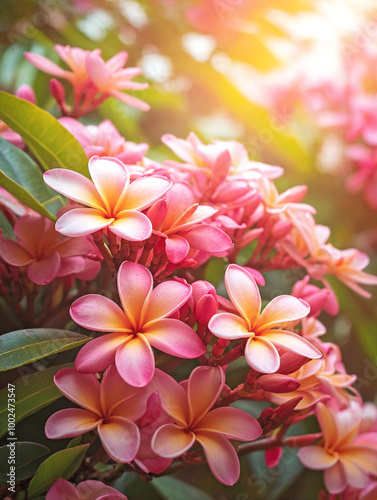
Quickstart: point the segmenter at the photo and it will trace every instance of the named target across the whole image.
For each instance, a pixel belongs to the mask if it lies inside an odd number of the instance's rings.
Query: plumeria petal
[[[60,217],[56,223],[56,230],[64,235],[72,237],[83,236],[89,235],[110,225],[113,220],[106,217],[102,211],[90,208],[77,208],[67,212]]]
[[[185,234],[185,237],[191,247],[200,250],[210,253],[215,253],[227,251],[233,247],[232,239],[223,231],[217,227],[206,224],[203,224],[196,227]]]
[[[210,320],[208,326],[209,330],[215,335],[220,338],[231,339],[247,338],[250,337],[250,333],[248,329],[248,325],[244,319],[234,314],[230,313],[220,313],[213,316]]]
[[[324,446],[327,450],[333,448],[338,439],[338,433],[337,426],[332,413],[323,403],[318,403],[316,406],[316,416],[323,435],[324,442]]]
[[[127,191],[127,196],[116,209],[121,210],[143,210],[147,208],[160,198],[170,189],[172,182],[165,177],[155,176],[151,176],[147,177],[142,177],[131,183]]]
[[[288,323],[292,321],[296,321],[306,316],[310,310],[310,306],[304,301],[295,297],[287,295],[275,297],[271,302],[269,302],[260,316],[255,329],[256,333],[262,330],[273,327],[278,326],[282,328]]]
[[[298,456],[303,465],[308,468],[314,470],[322,470],[327,469],[331,467],[336,464],[339,459],[338,453],[331,453],[327,452],[324,448],[320,446],[315,445],[313,446],[306,446],[302,448],[298,451]]]
[[[335,465],[324,471],[324,480],[325,486],[328,491],[333,494],[337,494],[341,492],[346,488],[347,484],[347,478],[342,464],[339,460]]]
[[[67,367],[58,371],[54,377],[55,384],[58,388],[68,399],[87,410],[97,414],[100,418],[102,414],[100,399],[100,384],[95,375],[80,373],[71,367]]]
[[[58,273],[60,266],[61,260],[60,256],[58,252],[54,252],[49,256],[41,260],[30,263],[27,268],[27,275],[30,280],[35,283],[39,285],[46,285],[55,279]]]
[[[369,474],[363,469],[358,466],[352,459],[350,460],[346,459],[342,453],[341,462],[343,467],[346,475],[348,484],[352,487],[362,489],[368,484],[369,480]]]
[[[112,416],[107,422],[99,425],[98,431],[103,447],[111,458],[118,463],[127,463],[132,461],[135,457],[139,448],[140,440],[139,430],[136,424],[128,419],[117,416]]]
[[[201,419],[196,425],[196,432],[200,429],[205,429],[215,431],[225,435],[229,438],[244,441],[251,441],[256,439],[261,436],[262,431],[261,427],[257,420],[240,409],[229,407],[223,407],[212,410]]]
[[[76,357],[75,366],[78,371],[86,373],[96,373],[106,368],[115,362],[115,357],[117,349],[130,338],[133,336],[120,332],[116,333],[111,333],[92,340],[81,349]]]
[[[109,229],[118,236],[129,241],[142,241],[148,239],[152,232],[152,225],[149,218],[140,212],[129,210],[124,210],[116,214],[116,219],[111,222]]]
[[[193,359],[202,355],[206,350],[202,342],[194,330],[186,324],[179,320],[168,318],[160,320],[156,320],[143,327],[143,333],[152,346],[166,353],[171,355],[189,359]]]
[[[187,284],[175,281],[168,281],[160,284],[152,291],[144,314],[143,315],[143,323],[146,324],[151,321],[169,316],[173,314],[181,307],[185,304],[191,295],[192,291],[191,286]]]
[[[258,336],[258,338],[263,338],[267,339],[277,347],[289,351],[294,352],[302,356],[313,359],[318,359],[322,357],[321,353],[315,346],[305,339],[299,335],[292,332],[287,331],[283,330],[267,330],[262,332]]]
[[[24,55],[26,59],[38,69],[51,75],[56,76],[61,78],[70,79],[71,73],[63,69],[57,65],[53,62],[41,55],[36,53],[26,52],[25,51]]]
[[[367,471],[372,474],[375,474],[375,466],[377,459],[377,448],[375,444],[373,447],[373,441],[370,441],[370,446],[366,445],[349,445],[346,449],[342,450],[341,459],[346,459],[353,462],[359,467]]]
[[[186,239],[178,235],[174,235],[169,237],[165,240],[165,248],[166,254],[170,262],[177,264],[183,260],[187,255],[190,249],[190,246]]]
[[[225,375],[223,369],[219,367],[200,366],[193,370],[190,376],[188,384],[188,398],[190,413],[190,424],[197,422],[211,409],[219,396],[225,384]]]
[[[71,306],[70,311],[70,315],[75,322],[81,326],[90,330],[108,332],[132,332],[132,327],[131,323],[121,308],[117,304],[107,297],[96,294],[89,294],[75,300]]]
[[[33,262],[34,258],[27,250],[20,246],[20,244],[12,240],[8,239],[0,239],[0,255],[2,259],[11,265],[18,266],[23,266]]]
[[[89,171],[95,186],[103,201],[103,206],[105,206],[108,211],[112,213],[120,198],[124,190],[129,185],[129,174],[124,164],[119,160],[115,158],[103,157],[94,156],[89,161]]]
[[[136,387],[143,387],[147,385],[153,376],[155,365],[154,355],[151,346],[143,335],[139,334],[137,336],[130,340],[119,348],[116,353],[115,363],[118,371],[122,378],[129,384]]]
[[[71,500],[80,500],[79,494],[74,486],[68,481],[64,479],[59,478],[53,485],[49,490],[46,495],[46,500],[61,500],[65,498],[69,498]]]
[[[185,429],[174,424],[165,424],[156,431],[151,442],[152,449],[156,454],[166,458],[175,458],[180,456],[191,448],[195,441],[195,436],[193,432],[187,431]]]
[[[70,199],[88,206],[99,210],[103,209],[103,202],[96,189],[94,184],[88,179],[75,171],[63,169],[52,169],[44,173],[43,177],[46,184],[56,191]]]
[[[96,428],[101,421],[97,415],[84,409],[69,408],[71,409],[64,409],[57,412],[50,416],[46,423],[45,430],[45,434],[50,439],[58,439],[78,436]]]
[[[214,432],[206,431],[201,431],[196,434],[196,439],[202,446],[209,466],[214,476],[223,484],[230,486],[236,483],[239,477],[240,469],[239,459],[235,450],[231,443],[222,435]]]
[[[119,374],[115,365],[111,365],[104,373],[101,383],[101,391],[100,395],[102,407],[107,409],[108,415],[115,415],[124,417],[134,421],[141,417],[145,409],[146,404],[143,400],[144,398],[138,396],[140,390],[126,383]],[[135,411],[133,402],[141,403],[141,409]],[[126,414],[124,411],[125,407],[127,410]]]
[[[153,285],[153,279],[149,270],[143,266],[132,262],[127,261],[122,263],[118,271],[118,290],[122,305],[123,308],[135,329],[139,328],[140,324],[143,307],[148,307],[149,299]]]
[[[248,340],[245,349],[245,358],[250,367],[251,367],[258,372],[263,373],[273,373],[277,371],[280,365],[280,360],[279,355],[276,349],[270,341],[264,338],[259,337],[255,337]]]
[[[250,331],[253,328],[259,317],[261,305],[261,299],[259,290],[253,277],[245,270],[239,266],[232,263],[227,269],[225,275],[225,283],[230,298],[233,304],[246,322]]]

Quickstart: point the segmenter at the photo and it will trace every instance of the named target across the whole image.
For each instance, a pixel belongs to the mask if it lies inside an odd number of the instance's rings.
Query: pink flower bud
[[[292,222],[290,221],[285,221],[281,220],[283,221],[278,221],[274,226],[271,232],[273,238],[277,240],[282,238],[286,236],[291,230],[293,226]]]
[[[279,463],[281,459],[283,451],[283,447],[275,447],[277,448],[270,449],[265,451],[265,462],[267,466],[267,467],[272,468],[276,467]]]
[[[66,103],[65,102],[65,91],[63,86],[59,81],[54,78],[53,77],[50,81],[50,92],[51,94],[55,99],[60,107],[64,108]]]
[[[29,85],[25,84],[22,84],[18,89],[16,93],[16,96],[27,101],[28,101],[33,104],[35,103],[35,95],[33,90]]]
[[[261,376],[257,379],[257,385],[262,389],[270,392],[281,393],[291,392],[296,390],[300,386],[300,382],[293,378],[286,375],[280,374],[269,374]]]
[[[276,413],[280,418],[284,418],[289,416],[295,408],[303,398],[303,396],[298,396],[294,398],[281,405],[276,409]]]

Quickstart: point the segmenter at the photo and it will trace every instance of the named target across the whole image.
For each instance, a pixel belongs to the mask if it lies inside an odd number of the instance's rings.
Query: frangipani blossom
[[[208,326],[211,332],[218,337],[231,340],[236,339],[248,339],[245,348],[245,355],[247,363],[255,370],[262,373],[274,373],[279,369],[280,361],[278,349],[282,349],[296,353],[301,356],[313,359],[321,358],[321,352],[309,342],[300,336],[292,332],[284,330],[285,326],[290,323],[304,318],[309,312],[310,308],[303,300],[287,295],[277,297],[271,301],[261,314],[261,297],[254,278],[245,270],[237,265],[233,264],[228,267],[225,276],[225,283],[228,294],[238,314],[223,312],[212,317]]]
[[[94,480],[88,480],[80,482],[76,487],[67,480],[60,478],[53,485],[46,494],[46,500],[127,500],[127,497],[110,486],[106,485],[100,481]]]
[[[261,427],[255,419],[241,410],[230,407],[222,407],[211,410],[225,386],[225,376],[223,370],[219,367],[200,366],[196,368],[190,375],[187,385],[180,385],[171,377],[165,374],[165,384],[160,389],[162,404],[167,414],[171,416],[175,422],[163,425],[157,430],[152,439],[152,448],[158,455],[168,458],[176,458],[189,451],[196,441],[203,448],[209,467],[216,478],[225,485],[232,485],[239,479],[240,467],[237,452],[228,440],[251,441],[257,439],[261,434]]]
[[[95,250],[95,245],[87,236],[73,239],[62,236],[55,230],[53,222],[37,213],[36,215],[26,215],[18,218],[14,226],[14,232],[18,240],[17,242],[10,239],[0,238],[0,257],[9,264],[18,267],[26,266],[26,274],[31,281],[39,285],[46,285],[57,277],[79,274],[86,269],[86,256]],[[97,275],[100,269],[100,263],[91,261],[91,280]]]
[[[377,433],[370,433],[358,434],[361,422],[361,409],[356,405],[340,412],[319,402],[316,407],[317,419],[323,434],[323,440],[320,444],[301,448],[298,453],[298,457],[307,468],[315,470],[324,470],[324,480],[327,490],[334,495],[340,493],[349,485],[356,488],[363,488],[368,484],[370,476],[376,474],[377,452]]]
[[[148,207],[167,192],[171,185],[171,181],[163,177],[154,176],[139,178],[130,184],[129,172],[124,164],[115,158],[93,156],[89,161],[89,170],[93,182],[77,172],[63,169],[53,169],[44,173],[44,180],[53,189],[71,199],[85,205],[90,208],[75,208],[62,215],[56,223],[56,230],[67,236],[85,236],[106,228],[118,236],[130,241],[141,241],[147,239],[151,235],[152,227],[150,220],[141,211]]]
[[[81,373],[72,368],[64,368],[55,375],[54,381],[59,390],[71,401],[82,407],[80,408],[71,408],[60,410],[48,418],[45,428],[46,436],[50,439],[58,439],[77,436],[96,429],[106,452],[115,462],[126,463],[133,461],[138,451],[140,442],[139,430],[135,422],[145,413],[146,401],[140,389],[131,386],[122,379],[113,365],[106,370],[100,383],[95,375]]]
[[[122,262],[118,272],[118,290],[122,306],[122,309],[113,301],[101,295],[87,295],[78,299],[72,304],[70,312],[73,320],[85,328],[97,331],[112,332],[91,341],[81,349],[76,358],[76,367],[80,372],[95,373],[104,369],[114,362],[122,378],[132,386],[142,387],[149,383],[155,371],[155,363],[152,346],[171,355],[189,359],[201,356],[205,351],[205,347],[193,329],[179,320],[170,317],[187,302],[191,294],[191,286],[182,282],[172,281],[163,282],[153,289],[153,278],[149,270],[142,265],[130,262]]]

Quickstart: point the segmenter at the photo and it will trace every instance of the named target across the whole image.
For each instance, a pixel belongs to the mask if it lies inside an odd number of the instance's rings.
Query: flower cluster
[[[136,71],[122,70],[126,56],[122,52],[104,64],[98,51],[91,52],[57,46],[57,51],[73,71],[64,70],[34,53],[26,57],[38,67],[71,82],[75,90],[75,111],[60,121],[77,138],[88,156],[90,179],[71,169],[54,169],[44,172],[45,184],[68,199],[55,224],[38,214],[22,212],[20,203],[5,195],[0,199],[17,238],[0,238],[0,283],[4,299],[23,318],[22,308],[26,298],[28,321],[33,324],[33,301],[44,286],[54,287],[52,298],[42,294],[42,304],[52,317],[66,302],[76,329],[91,331],[93,337],[78,351],[74,367],[59,369],[54,379],[57,389],[76,406],[60,410],[49,417],[44,431],[49,439],[72,438],[88,433],[89,442],[99,437],[105,462],[123,464],[140,475],[166,474],[174,459],[189,463],[207,463],[214,476],[225,485],[233,485],[240,476],[239,455],[265,449],[267,466],[277,466],[284,446],[300,448],[298,457],[307,468],[325,471],[325,485],[330,494],[345,493],[349,487],[361,492],[373,488],[377,455],[377,412],[373,405],[372,418],[365,417],[367,408],[353,384],[357,377],[346,373],[337,345],[320,340],[327,330],[318,318],[322,311],[337,315],[339,305],[326,277],[333,275],[357,293],[368,298],[369,294],[361,285],[377,285],[377,278],[364,271],[369,258],[355,249],[339,250],[329,243],[330,228],[315,223],[315,208],[302,202],[307,187],[298,185],[280,194],[274,181],[284,173],[280,167],[251,161],[243,145],[235,141],[215,141],[206,145],[192,132],[185,141],[167,133],[161,140],[181,161],[166,160],[160,163],[145,157],[149,145],[127,142],[109,121],[89,127],[72,118],[93,108],[93,100],[112,95],[119,97],[119,91]],[[291,295],[278,295],[263,307],[259,287],[264,285],[263,271],[302,268],[307,275],[295,284]],[[95,481],[83,481],[77,488],[61,479],[54,484],[46,497],[51,500],[67,493],[73,498],[126,498],[111,488]],[[218,294],[213,284],[203,279],[207,262],[222,262],[226,267],[224,281],[228,299]],[[291,426],[315,414],[320,427],[319,433],[285,437]],[[242,398],[252,410],[254,400],[277,405],[263,410],[258,420],[235,405]],[[227,369],[237,360],[244,373],[235,389],[226,385]],[[43,312],[34,318],[36,324],[43,324],[48,318]],[[185,368],[178,382],[173,368]]]

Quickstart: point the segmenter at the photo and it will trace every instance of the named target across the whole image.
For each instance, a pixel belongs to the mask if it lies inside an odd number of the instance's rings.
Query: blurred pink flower
[[[127,497],[110,486],[106,485],[100,481],[94,480],[89,480],[83,481],[76,486],[64,479],[60,478],[53,485],[46,494],[46,500],[127,500]]]
[[[316,359],[320,358],[321,354],[316,347],[299,335],[284,329],[286,325],[304,318],[309,312],[310,308],[304,301],[288,295],[279,296],[272,300],[260,314],[261,299],[257,285],[251,274],[238,265],[233,264],[228,267],[225,276],[225,285],[230,298],[238,314],[225,312],[217,314],[211,318],[208,326],[211,332],[218,337],[231,340],[236,339],[248,339],[245,348],[245,355],[247,363],[255,370],[262,373],[274,373],[279,369],[280,361],[278,349],[288,350],[307,358]]]
[[[85,328],[97,331],[112,332],[91,341],[81,349],[76,358],[76,368],[81,372],[94,373],[102,370],[114,362],[122,378],[131,385],[141,387],[149,383],[155,371],[155,361],[152,346],[171,355],[189,359],[201,356],[205,351],[203,344],[193,329],[179,320],[170,318],[178,309],[186,303],[191,294],[191,286],[178,281],[165,281],[153,289],[153,278],[148,269],[141,265],[130,262],[123,262],[118,271],[118,291],[122,305],[122,309],[113,301],[101,295],[87,295],[76,300],[71,307],[71,316],[74,321]]]
[[[165,380],[164,387],[159,390],[165,412],[174,419],[175,423],[168,423],[160,427],[155,433],[152,439],[152,448],[158,455],[168,458],[177,458],[189,451],[196,441],[202,446],[209,466],[215,477],[225,485],[233,485],[238,479],[240,472],[239,459],[233,446],[229,442],[229,438],[241,441],[251,441],[257,439],[261,434],[261,428],[258,422],[251,416],[239,409],[230,407],[222,407],[211,410],[225,386],[225,376],[223,370],[219,367],[200,366],[193,370],[187,384],[179,384],[171,377],[165,374]]]
[[[371,433],[359,434],[359,428],[361,420],[361,409],[356,405],[340,412],[319,402],[316,407],[316,416],[323,434],[323,440],[320,444],[312,446],[305,446],[298,451],[298,457],[307,468],[315,470],[324,470],[324,480],[327,490],[334,495],[340,493],[349,485],[356,488],[363,488],[368,485],[370,474],[374,475],[376,471],[375,465],[377,461],[377,433]]]
[[[151,235],[152,227],[150,220],[141,211],[148,207],[167,192],[171,185],[171,181],[163,177],[157,176],[141,177],[130,184],[129,173],[126,167],[119,159],[94,156],[89,161],[89,169],[93,182],[77,172],[63,169],[53,169],[44,173],[44,180],[53,189],[71,199],[91,208],[75,208],[62,215],[56,223],[56,230],[67,236],[84,236],[106,228],[118,236],[130,241],[141,241],[147,239]]]
[[[53,222],[38,214],[36,215],[26,215],[18,218],[13,229],[18,241],[0,238],[0,257],[9,264],[18,267],[26,266],[26,274],[31,281],[39,285],[46,285],[57,277],[68,276],[72,274],[80,275],[80,273],[86,271],[87,255],[96,249],[94,243],[87,237],[83,237],[71,239],[63,236],[56,231]],[[90,272],[91,280],[97,275],[101,267],[97,262]]]

